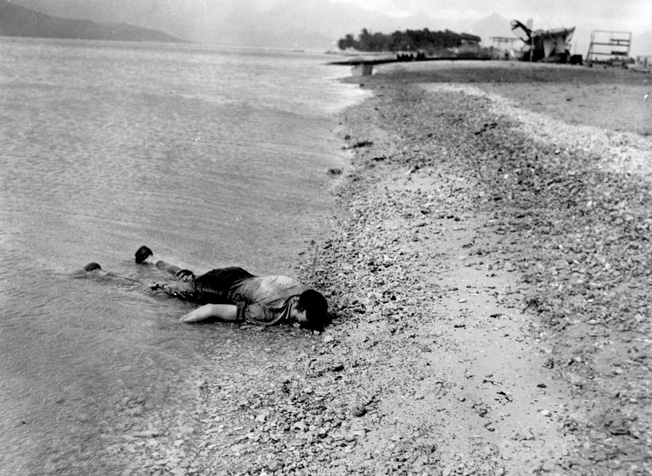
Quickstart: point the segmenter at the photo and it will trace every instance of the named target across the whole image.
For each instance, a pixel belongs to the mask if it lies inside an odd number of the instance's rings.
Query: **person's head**
[[[328,313],[328,304],[326,298],[320,293],[311,289],[300,294],[293,308],[293,316],[301,325],[311,329],[321,331],[329,324],[330,320]]]

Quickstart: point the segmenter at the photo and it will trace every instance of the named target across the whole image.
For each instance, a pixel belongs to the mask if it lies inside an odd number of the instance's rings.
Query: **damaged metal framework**
[[[602,61],[606,61],[612,63],[625,62],[629,59],[632,37],[632,32],[618,31],[593,30],[591,33],[591,40],[589,49],[586,59],[589,64],[600,61],[600,56],[603,56]]]
[[[520,59],[524,61],[565,63],[569,61],[570,57],[570,43],[576,27],[570,28],[564,28],[545,30],[534,30],[517,20],[511,20],[511,28],[515,35],[523,41],[524,45]]]

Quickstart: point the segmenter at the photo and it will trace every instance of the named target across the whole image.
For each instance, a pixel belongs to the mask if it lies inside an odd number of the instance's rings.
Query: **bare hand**
[[[194,273],[191,271],[186,269],[182,269],[175,274],[176,277],[182,281],[187,282],[192,281],[195,277]]]

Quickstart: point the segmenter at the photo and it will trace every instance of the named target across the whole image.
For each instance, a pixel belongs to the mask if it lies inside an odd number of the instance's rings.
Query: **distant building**
[[[652,56],[641,55],[637,55],[635,59],[635,65],[643,68],[647,68],[652,67]]]
[[[460,46],[454,48],[450,48],[450,52],[460,55],[467,55],[471,54],[475,55],[479,54],[482,49],[479,43],[483,40],[479,36],[471,35],[467,33],[459,33],[460,42]]]
[[[480,53],[481,49],[480,42],[481,44],[481,37],[465,33],[459,34],[461,42],[461,46],[457,48],[458,53]]]
[[[490,54],[493,59],[500,60],[515,60],[516,58],[514,44],[514,42],[518,41],[518,38],[512,37],[491,37],[492,42],[492,46],[490,48]]]

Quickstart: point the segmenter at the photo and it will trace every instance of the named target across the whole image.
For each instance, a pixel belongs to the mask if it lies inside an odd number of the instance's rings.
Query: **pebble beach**
[[[156,421],[113,451],[133,457],[133,474],[302,475],[640,475],[652,473],[652,348],[650,296],[652,292],[652,129],[652,74],[565,66],[493,64],[476,65],[437,64],[379,68],[373,76],[346,79],[372,91],[371,97],[342,113],[336,132],[350,155],[350,167],[340,173],[330,170],[337,199],[332,232],[306,250],[296,275],[325,292],[335,321],[323,334],[290,327],[261,330],[244,325],[237,331],[269,343],[264,374],[200,380],[186,420],[164,430]],[[294,355],[276,355],[275,339],[296,339]],[[229,359],[219,348],[210,350],[217,365]]]

